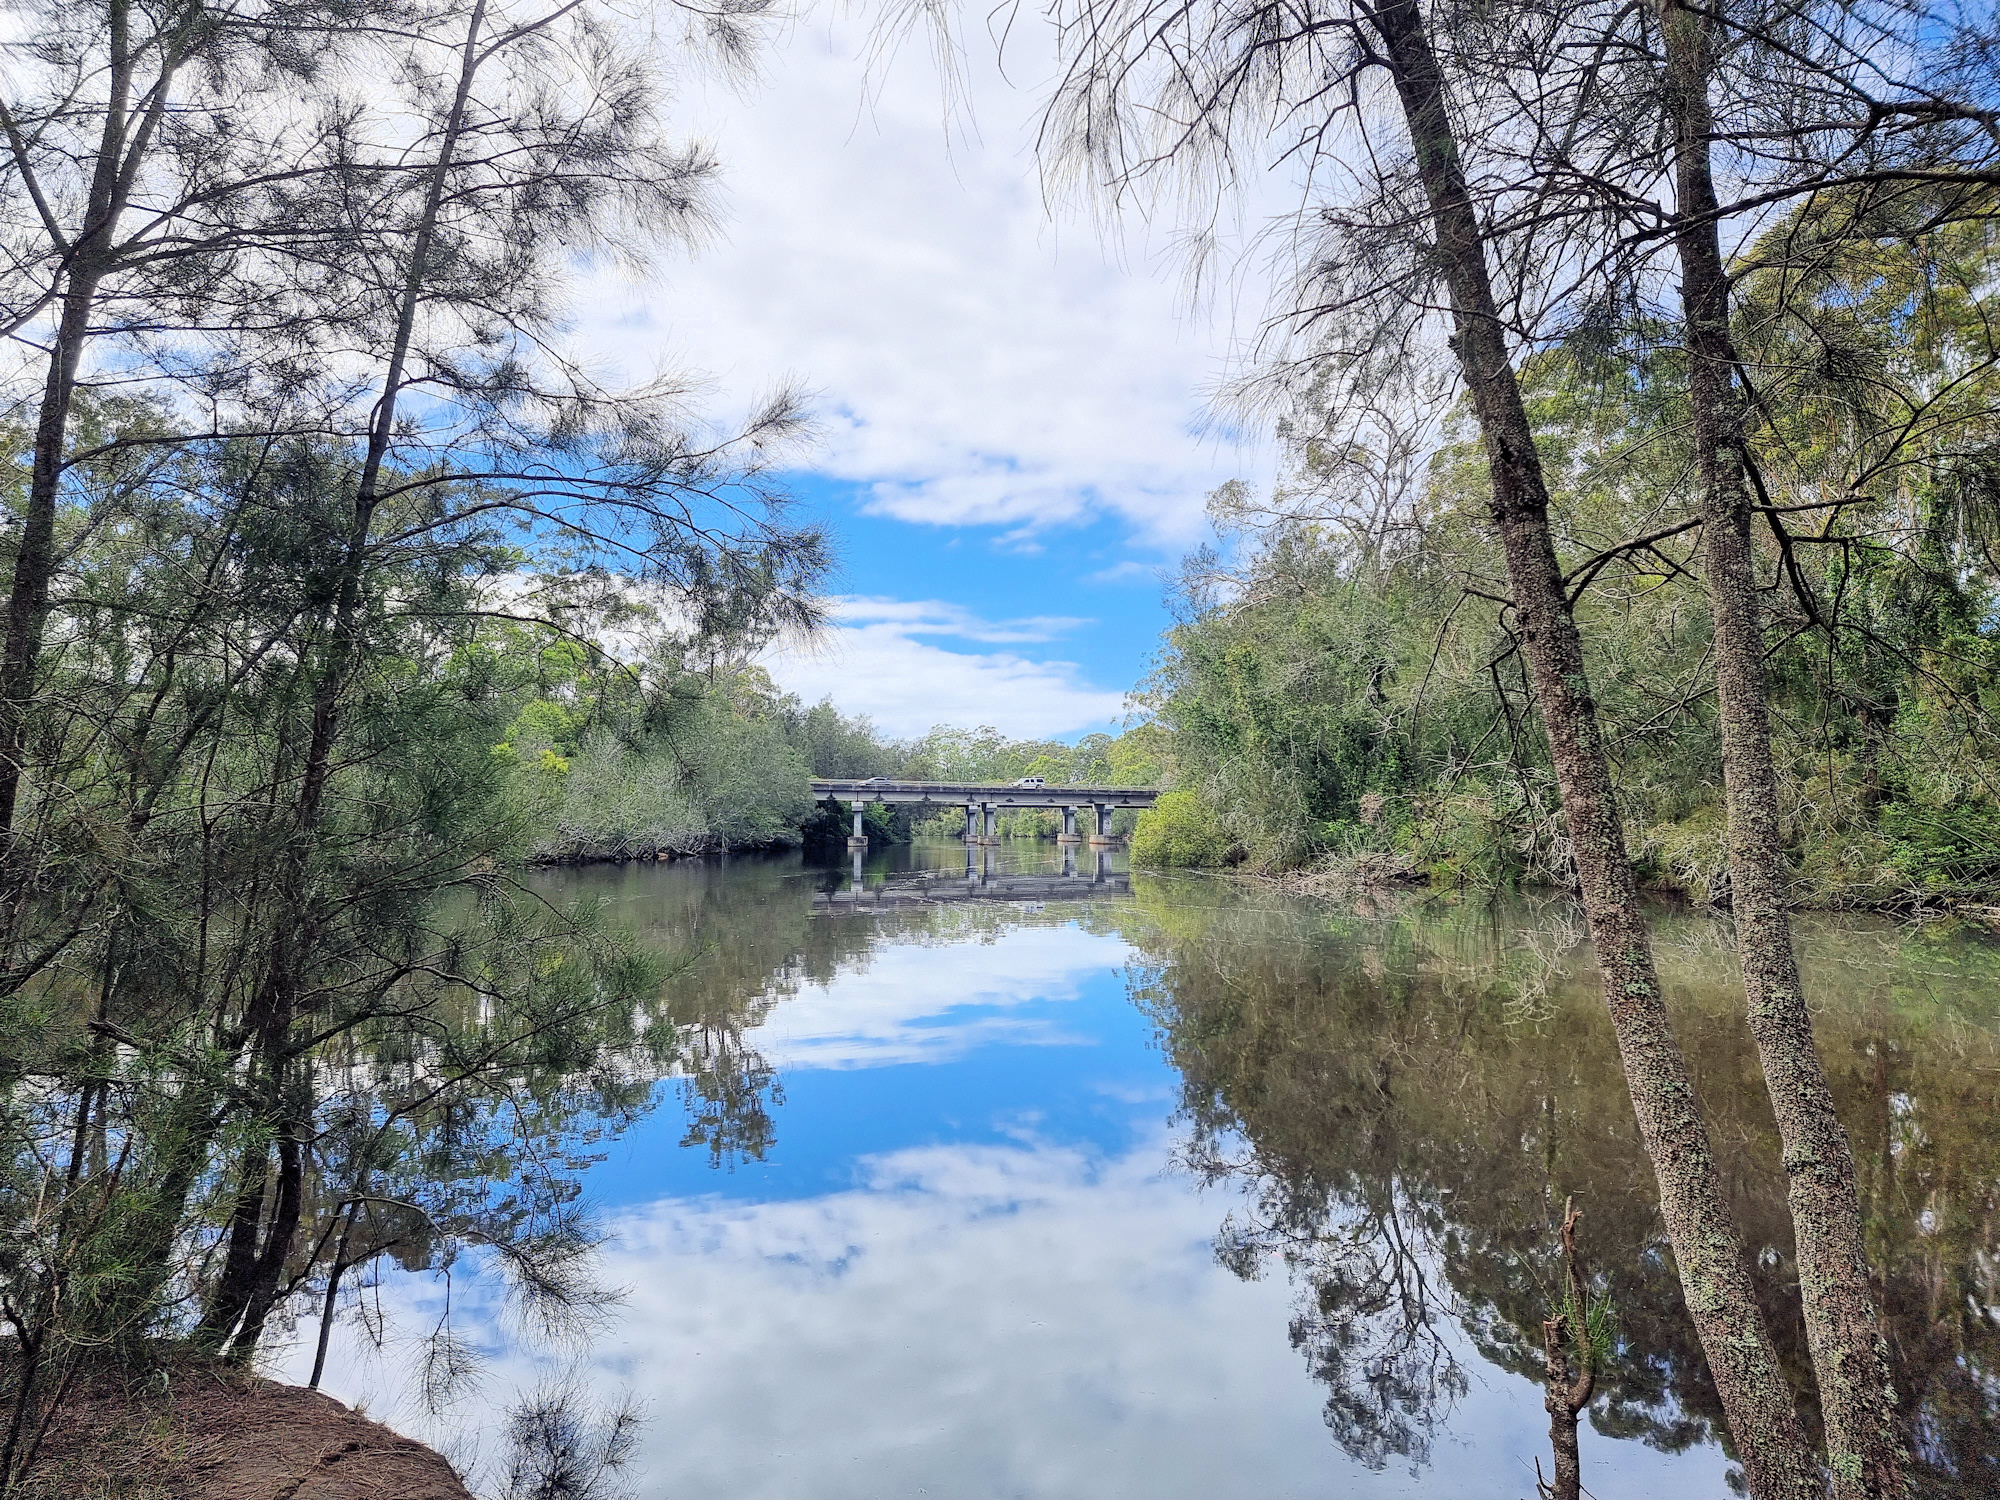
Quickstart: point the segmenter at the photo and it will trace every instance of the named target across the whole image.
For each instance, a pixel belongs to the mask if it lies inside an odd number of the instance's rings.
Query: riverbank
[[[717,858],[730,854],[774,853],[800,847],[796,841],[775,841],[747,844],[731,844],[718,840],[693,847],[673,845],[628,845],[588,847],[558,852],[537,852],[524,861],[529,868],[557,868],[617,864],[665,862]]]
[[[731,837],[708,828],[577,824],[561,823],[532,843],[526,860],[530,866],[545,868],[712,858],[730,854],[775,853],[803,847],[807,852],[844,852],[851,829],[849,811],[822,802],[800,823],[756,837]],[[875,805],[864,812],[871,845],[908,844],[912,835],[912,819],[907,809],[884,809]]]
[[[445,1457],[321,1393],[274,1382],[217,1361],[182,1359],[160,1364],[135,1386],[109,1379],[71,1396],[58,1407],[19,1492],[28,1500],[473,1500],[463,1481]]]
[[[1354,855],[1327,856],[1299,868],[1276,872],[1240,871],[1250,879],[1314,899],[1345,900],[1357,895],[1392,890],[1451,892],[1496,890],[1500,887],[1467,880],[1442,882],[1410,856],[1399,851],[1372,851]],[[1881,885],[1831,888],[1805,878],[1795,880],[1792,909],[1800,912],[1865,914],[1910,919],[1954,917],[2000,926],[2000,908],[1995,891],[1984,886],[1953,890]],[[1650,898],[1723,914],[1729,910],[1727,880],[1697,887],[1658,877],[1640,880],[1640,890]],[[1542,895],[1570,895],[1572,890],[1558,885],[1522,882],[1511,888]]]

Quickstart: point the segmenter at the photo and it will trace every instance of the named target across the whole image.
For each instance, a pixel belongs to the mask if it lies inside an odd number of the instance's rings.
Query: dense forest
[[[680,659],[652,660],[637,669],[570,641],[540,646],[538,670],[522,673],[522,705],[495,749],[505,766],[509,803],[527,834],[520,853],[537,864],[675,857],[798,846],[843,848],[850,826],[843,803],[813,803],[810,779],[874,777],[997,784],[1040,775],[1052,785],[1156,785],[1162,775],[1160,733],[1148,723],[1119,735],[1089,734],[1073,742],[1010,739],[993,728],[938,727],[911,741],[884,736],[865,717],[844,715],[830,699],[809,707],[775,687],[761,667],[742,659],[696,669]],[[964,834],[960,807],[913,820],[911,808],[870,804],[864,809],[871,840],[881,844]],[[1055,837],[1060,815],[1042,810],[1001,814],[997,828],[1006,837]],[[1119,832],[1129,829],[1131,814],[1120,813]]]
[[[691,376],[614,386],[569,339],[568,309],[593,268],[646,266],[712,234],[717,161],[665,125],[677,69],[745,75],[776,7],[686,0],[647,42],[597,0],[98,0],[17,10],[0,110],[0,315],[14,340],[0,484],[8,597],[0,683],[0,1490],[17,1484],[66,1397],[186,1357],[247,1367],[271,1333],[386,1263],[440,1271],[475,1253],[508,1277],[524,1321],[556,1337],[601,1311],[578,1180],[593,1147],[678,1076],[711,1152],[755,1149],[771,1080],[741,1036],[753,1018],[587,900],[552,901],[523,878],[530,863],[697,854],[812,838],[815,773],[1171,786],[1134,835],[1135,860],[1560,888],[1580,902],[1625,1094],[1708,1391],[1701,1411],[1767,1500],[1909,1494],[1868,1225],[1793,953],[1798,905],[1989,903],[2000,878],[2000,621],[1999,34],[1978,9],[1766,0],[1708,8],[1314,0],[1064,0],[1050,8],[1060,66],[1041,139],[1051,185],[1211,214],[1254,157],[1300,174],[1262,339],[1232,409],[1277,422],[1291,461],[1278,491],[1214,496],[1222,546],[1191,557],[1138,727],[1066,746],[948,728],[907,743],[775,688],[759,655],[822,626],[835,546],[780,483],[813,434],[797,389],[718,416]],[[1644,885],[1728,907],[1750,1046],[1773,1111],[1807,1352],[1775,1345],[1655,958]],[[1270,1126],[1228,1046],[1196,1047],[1214,1001],[1199,982],[1153,1001],[1210,1134]],[[1576,1495],[1571,1360],[1592,1367],[1581,1309],[1544,1324],[1561,1496]],[[420,1356],[426,1391],[462,1383],[466,1351],[440,1326]],[[1272,1191],[1315,1167],[1317,1143],[1261,1136]],[[1817,1404],[1802,1414],[1791,1375],[1808,1362]]]
[[[1992,308],[2000,238],[1983,199],[1956,208],[1922,195],[1890,206],[1825,201],[1768,230],[1740,253],[1732,337],[1755,382],[1757,419],[1748,441],[1760,491],[1754,535],[1783,833],[1797,902],[1819,906],[1990,903],[2000,879],[2000,738],[1993,718],[2000,653],[2000,338]],[[1157,863],[1247,862],[1268,871],[1310,867],[1453,886],[1574,885],[1555,777],[1487,509],[1491,493],[1467,410],[1447,411],[1432,451],[1337,440],[1309,402],[1287,424],[1294,466],[1278,494],[1218,491],[1210,511],[1231,547],[1190,557],[1178,593],[1178,619],[1146,692],[1181,788],[1140,848]],[[1729,886],[1721,747],[1684,352],[1672,326],[1656,320],[1577,329],[1522,365],[1523,398],[1550,487],[1556,553],[1570,596],[1641,883],[1726,905]]]

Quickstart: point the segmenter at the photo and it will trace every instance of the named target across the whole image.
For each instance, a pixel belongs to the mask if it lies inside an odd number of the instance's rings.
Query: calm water
[[[476,1453],[506,1396],[553,1374],[608,1400],[635,1394],[647,1419],[629,1486],[639,1496],[1527,1496],[1546,1448],[1538,1356],[1556,1218],[1574,1195],[1587,1259],[1613,1291],[1621,1338],[1583,1437],[1586,1486],[1597,1496],[1723,1496],[1731,1469],[1653,1208],[1653,1191],[1574,911],[1564,902],[1481,905],[1409,897],[1331,908],[1226,879],[1128,877],[1121,858],[1022,843],[969,868],[960,844],[893,851],[860,871],[779,858],[585,871],[543,877],[549,895],[597,894],[650,943],[693,964],[663,995],[657,1023],[683,1029],[688,1063],[638,1123],[602,1142],[585,1182],[609,1233],[600,1270],[626,1297],[594,1343],[559,1355],[515,1336],[492,1275],[462,1264],[451,1279],[454,1312],[489,1360],[481,1395],[454,1413],[449,1448]],[[1933,1494],[2000,1495],[2000,947],[1966,930],[1816,918],[1801,933],[1821,1039],[1860,1165],[1895,1357]],[[1711,919],[1662,912],[1655,928],[1681,1031],[1782,1344],[1808,1384],[1773,1130],[1732,987],[1727,931]],[[377,1354],[342,1325],[328,1388],[422,1435],[399,1345]],[[414,1334],[439,1313],[443,1285],[390,1278],[378,1292],[392,1325]],[[310,1366],[310,1322],[284,1372]]]

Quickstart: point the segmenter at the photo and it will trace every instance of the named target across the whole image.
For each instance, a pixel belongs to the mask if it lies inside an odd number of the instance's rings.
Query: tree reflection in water
[[[1129,983],[1182,1076],[1185,1161],[1200,1177],[1246,1184],[1256,1213],[1224,1224],[1216,1252],[1240,1276],[1282,1263],[1301,1289],[1291,1337],[1328,1390],[1326,1421],[1343,1450],[1371,1466],[1422,1465],[1469,1376],[1454,1351],[1463,1347],[1538,1384],[1544,1375],[1541,1323],[1560,1302],[1555,1234],[1566,1196],[1581,1206],[1595,1289],[1609,1293],[1618,1315],[1589,1416],[1595,1431],[1671,1450],[1728,1437],[1679,1288],[1596,979],[1561,906],[1455,904],[1412,897],[1343,912],[1212,881],[1200,886],[1146,880],[1118,925],[1145,956]],[[1951,927],[1902,928],[1853,919],[1802,921],[1799,936],[1828,1069],[1855,1148],[1900,1402],[1928,1495],[2000,1495],[2000,1142],[1993,1129],[2000,1092],[2000,947]],[[1776,1135],[1742,1013],[1725,929],[1711,918],[1661,912],[1657,923],[1662,971],[1775,1336],[1810,1423],[1816,1420]]]

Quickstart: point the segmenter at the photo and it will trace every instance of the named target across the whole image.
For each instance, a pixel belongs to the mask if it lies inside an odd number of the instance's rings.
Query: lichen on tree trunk
[[[1638,1124],[1658,1181],[1661,1208],[1691,1313],[1753,1493],[1767,1500],[1806,1500],[1822,1493],[1819,1472],[1758,1304],[1686,1064],[1671,1029],[1632,875],[1578,634],[1548,525],[1548,491],[1491,287],[1484,238],[1470,197],[1441,72],[1414,0],[1390,0],[1362,11],[1380,38],[1413,145],[1434,228],[1433,254],[1451,295],[1455,350],[1478,418],[1492,479],[1491,515],[1505,555],[1513,603],[1550,744],[1591,936]]]
[[[1800,983],[1789,917],[1789,878],[1766,693],[1761,610],[1752,554],[1745,423],[1729,329],[1729,278],[1721,251],[1710,156],[1714,124],[1706,92],[1712,63],[1708,20],[1674,0],[1660,0],[1667,57],[1666,96],[1674,137],[1679,257],[1693,433],[1701,477],[1702,551],[1713,619],[1718,721],[1721,729],[1732,915],[1750,1025],[1780,1134],[1808,1339],[1817,1378],[1834,1495],[1849,1500],[1907,1494],[1887,1355],[1873,1307],[1851,1147],[1836,1113]]]

